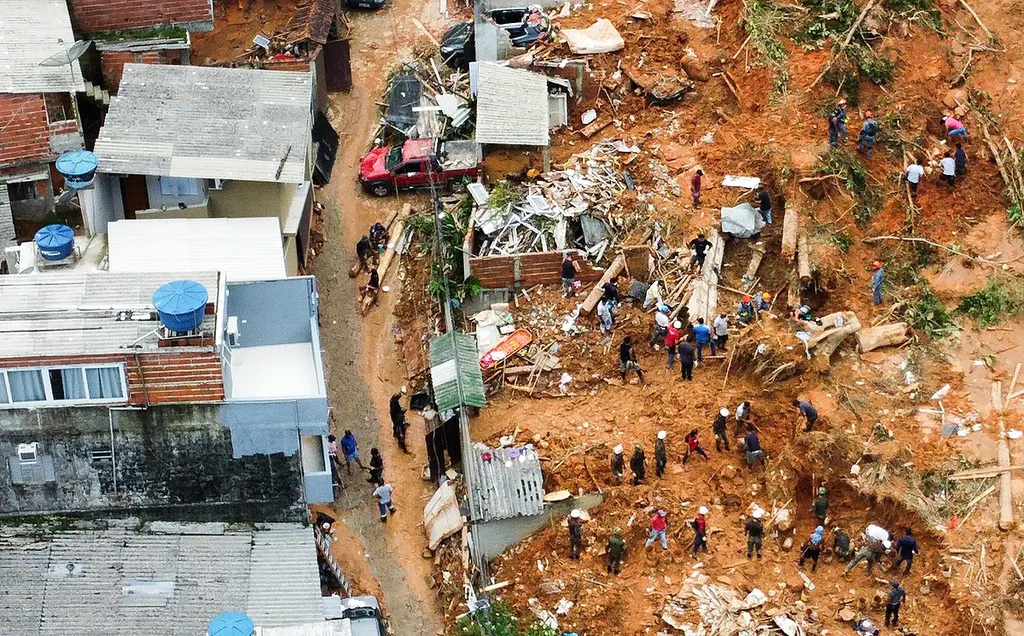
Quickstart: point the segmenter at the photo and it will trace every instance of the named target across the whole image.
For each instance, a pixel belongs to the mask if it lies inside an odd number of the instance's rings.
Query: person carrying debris
[[[751,295],[743,295],[738,307],[737,315],[739,320],[742,324],[749,324],[755,319],[755,310],[753,305]]]
[[[390,417],[393,427],[393,435],[396,439],[400,448],[404,452],[408,452],[406,445],[406,434],[408,426],[405,416],[406,411],[401,405],[401,398],[406,389],[403,385],[401,390],[392,395],[389,406]]]
[[[896,570],[900,564],[906,563],[903,573],[904,578],[909,575],[915,555],[919,554],[918,545],[912,533],[912,529],[907,526],[903,535],[896,542],[895,550],[897,558],[891,567],[890,571]]]
[[[602,298],[597,305],[597,314],[599,321],[600,330],[603,335],[609,334],[612,330],[614,318],[613,309],[614,305],[614,301]]]
[[[651,517],[651,527],[650,534],[645,544],[645,548],[650,548],[653,544],[655,540],[659,540],[664,550],[668,550],[668,542],[666,533],[667,527],[667,520],[666,522],[667,512],[664,510],[659,510]]]
[[[729,410],[723,407],[715,419],[712,426],[713,433],[715,437],[716,452],[721,452],[721,446],[724,444],[726,452],[731,451],[727,433],[727,425],[729,414]]]
[[[940,121],[945,126],[947,137],[955,137],[957,136],[968,137],[968,133],[963,123],[951,116],[943,116]]]
[[[761,559],[764,530],[763,525],[761,520],[763,516],[764,512],[761,508],[756,508],[753,512],[751,518],[745,523],[745,530],[747,537],[747,558],[750,559],[756,550],[757,559]]]
[[[663,281],[659,280],[656,280],[648,287],[642,307],[645,311],[651,306],[655,305],[659,306],[663,304],[662,293]]]
[[[943,158],[939,162],[942,172],[940,176],[940,180],[948,184],[951,190],[954,186],[956,177],[956,164],[951,151],[946,151]]]
[[[704,233],[698,233],[697,237],[689,242],[688,246],[691,250],[691,256],[690,263],[691,267],[695,265],[698,271],[703,268],[706,258],[706,251],[713,244],[705,237]]]
[[[853,558],[847,565],[843,574],[848,574],[860,561],[867,560],[868,575],[873,575],[873,570],[874,564],[880,560],[883,554],[891,548],[892,544],[888,537],[888,533],[883,529],[875,525],[868,525],[865,531],[864,537],[866,544],[856,552]]]
[[[630,460],[630,467],[633,474],[633,485],[636,486],[646,478],[645,454],[642,448],[641,444],[636,444]]]
[[[614,447],[610,463],[611,470],[615,484],[617,485],[621,485],[624,472],[624,467],[623,446],[619,444]]]
[[[865,112],[865,120],[859,133],[858,150],[865,151],[866,158],[870,160],[872,150],[879,130],[879,126],[870,109]]]
[[[713,320],[713,325],[714,333],[718,350],[725,353],[728,337],[729,320],[726,312],[722,312]]]
[[[628,370],[633,370],[637,373],[640,383],[645,384],[644,379],[643,372],[637,360],[636,354],[630,336],[626,336],[621,344],[619,349],[620,367],[620,375],[623,382],[625,382]]]
[[[843,559],[848,559],[852,556],[850,537],[843,529],[837,526],[833,531],[833,551],[838,558]]]
[[[699,439],[699,434],[698,429],[693,429],[685,436],[684,441],[687,446],[682,462],[684,464],[686,464],[691,454],[695,453],[700,455],[709,461],[709,457],[701,445]]]
[[[885,277],[885,274],[882,262],[877,260],[872,263],[872,265],[874,272],[872,276],[872,290],[873,302],[876,306],[882,304],[882,289]]]
[[[372,300],[373,306],[378,304],[379,297],[378,297],[380,286],[379,274],[377,269],[372,269],[366,284],[360,287],[360,294],[364,297]]]
[[[759,461],[763,468],[765,463],[765,456],[760,444],[757,431],[751,424],[743,440],[748,468],[748,472],[753,472],[754,464]]]
[[[792,406],[796,408],[806,419],[805,431],[810,433],[818,417],[818,412],[812,405],[807,402],[794,399],[792,402]]]
[[[925,172],[923,167],[919,158],[915,158],[913,162],[905,168],[905,179],[909,185],[909,187],[912,197],[916,198],[920,181]]]
[[[693,207],[695,210],[699,208],[702,182],[702,178],[704,174],[702,170],[698,168],[691,178],[691,192],[693,203]]]
[[[663,476],[667,463],[667,451],[665,441],[668,432],[662,430],[658,432],[655,444],[655,451],[656,473],[657,477],[661,478]]]
[[[393,487],[382,480],[372,493],[377,503],[379,510],[381,523],[386,523],[389,514],[393,515],[397,511],[392,502]]]
[[[772,224],[771,201],[770,197],[763,183],[760,183],[757,188],[757,200],[759,208],[759,211],[766,224]]]
[[[898,580],[893,579],[890,583],[892,589],[889,591],[888,600],[885,611],[885,627],[897,627],[899,620],[899,611],[902,603],[906,596],[905,590]]]
[[[954,157],[957,176],[962,176],[967,174],[967,157],[961,143],[957,142],[955,146]]]
[[[367,480],[369,483],[379,485],[385,483],[382,476],[383,474],[384,466],[382,458],[377,448],[371,448],[371,456],[369,464],[370,476]]]
[[[671,310],[668,305],[660,304],[655,315],[655,325],[649,341],[649,346],[654,347],[658,341],[664,339],[667,334],[670,319],[669,314]]]
[[[370,268],[370,262],[376,260],[377,252],[368,235],[363,235],[356,245],[356,252],[359,263],[359,267],[355,271],[356,274],[364,269]]]
[[[694,530],[695,534],[692,552],[692,556],[696,557],[698,550],[703,549],[704,553],[708,553],[707,540],[707,520],[708,508],[702,505],[699,509],[697,517],[691,521],[691,526]]]
[[[365,470],[368,468],[362,464],[358,451],[357,441],[351,430],[345,430],[344,434],[340,441],[340,446],[345,460],[347,471],[351,476],[351,464],[354,460],[360,468]]]
[[[578,509],[573,509],[570,514],[568,521],[569,547],[570,545],[569,558],[572,560],[579,560],[582,543],[582,535],[583,529],[582,512]]]
[[[801,555],[798,561],[798,567],[802,567],[806,559],[810,559],[813,561],[811,571],[815,573],[823,541],[824,526],[819,525],[809,539],[805,541],[801,548]]]
[[[680,330],[682,323],[678,320],[667,327],[667,331],[664,342],[666,349],[667,363],[667,369],[673,369],[675,359],[680,338]]]
[[[616,527],[611,537],[609,537],[606,547],[607,559],[607,573],[618,575],[621,569],[621,562],[626,553],[627,549],[626,543],[621,537],[622,532],[620,528]]]
[[[563,292],[563,296],[567,298],[575,295],[576,274],[579,270],[579,266],[574,260],[571,252],[565,252],[561,267],[561,280]]]
[[[818,487],[817,496],[812,503],[810,511],[814,514],[820,525],[826,525],[827,515],[829,505],[829,501],[827,498],[827,491],[825,487]]]
[[[681,379],[688,381],[693,381],[693,370],[695,363],[695,351],[693,345],[689,343],[689,338],[683,338],[678,342],[677,349],[681,367]]]
[[[703,317],[697,318],[697,324],[693,325],[692,330],[696,345],[696,359],[698,364],[703,361],[702,353],[704,347],[710,345],[711,353],[712,356],[717,355],[717,347],[712,337],[711,329],[706,325]]]

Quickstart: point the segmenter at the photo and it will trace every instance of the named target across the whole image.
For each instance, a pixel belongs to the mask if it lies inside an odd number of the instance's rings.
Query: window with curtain
[[[10,397],[12,402],[38,402],[47,400],[43,374],[41,370],[26,370],[8,371],[7,376],[10,389]]]
[[[7,391],[6,383],[4,381],[2,374],[0,374],[0,404],[5,404],[9,403],[9,397]]]
[[[168,196],[198,196],[200,193],[200,187],[198,179],[188,178],[181,178],[164,176],[160,178],[161,194]]]
[[[85,369],[86,380],[90,399],[115,399],[124,398],[121,367],[109,367],[89,368]]]
[[[49,375],[52,399],[56,400],[82,400],[87,398],[83,376],[83,370],[80,368],[67,368],[63,369],[49,369]]]

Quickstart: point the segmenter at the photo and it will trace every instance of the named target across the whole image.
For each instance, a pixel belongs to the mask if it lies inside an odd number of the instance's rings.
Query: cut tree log
[[[801,282],[805,283],[811,281],[811,265],[808,241],[806,233],[801,231],[798,235],[797,248],[798,272]]]
[[[865,353],[881,347],[902,344],[907,338],[908,324],[903,322],[894,323],[864,328],[857,332],[858,347],[861,353]]]
[[[810,339],[808,345],[814,355],[814,364],[820,371],[829,366],[831,356],[847,337],[860,330],[861,324],[855,313],[851,312],[844,312],[844,325],[831,329]]]
[[[972,480],[989,478],[1001,476],[1005,472],[1010,472],[1024,469],[1024,465],[1019,464],[1006,467],[999,465],[957,472],[950,475],[946,478],[952,481]]]
[[[592,313],[600,300],[603,293],[603,285],[622,272],[626,264],[626,260],[624,254],[619,254],[613,261],[600,279],[597,284],[590,292],[582,304],[580,310],[582,315],[588,315]]]
[[[795,205],[787,205],[783,223],[782,234],[782,242],[781,251],[783,259],[788,262],[792,261],[796,253],[799,228],[799,214]]]
[[[996,39],[994,35],[982,21],[981,19],[972,7],[964,0],[959,0],[960,4],[965,8],[966,8],[989,39],[993,43]]]
[[[403,216],[396,221],[395,230],[391,235],[392,239],[377,268],[380,286],[384,286],[386,277],[391,264],[395,257],[397,246],[401,243],[405,227],[405,222],[406,218]],[[373,302],[373,296],[364,294],[360,300],[360,309],[363,314]]]
[[[718,292],[718,285],[725,248],[725,235],[718,231],[717,238],[711,247],[712,251],[707,257],[698,277],[694,280],[690,297],[687,304],[688,320],[695,323],[698,318],[703,318],[706,324],[711,325],[717,312]]]
[[[748,267],[741,280],[740,289],[747,290],[753,286],[756,281],[756,275],[763,258],[765,251],[762,247],[753,244],[751,258]]]

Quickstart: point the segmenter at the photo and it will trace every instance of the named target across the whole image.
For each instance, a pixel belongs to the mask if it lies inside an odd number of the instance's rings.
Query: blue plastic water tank
[[[86,150],[77,150],[62,154],[55,162],[55,166],[58,172],[62,174],[68,187],[75,189],[82,189],[92,185],[98,164],[98,159],[94,153]]]
[[[47,260],[58,261],[67,258],[72,252],[74,245],[74,230],[66,225],[54,224],[42,228],[34,235],[34,240],[42,257]]]
[[[254,624],[253,620],[243,613],[237,612],[231,612],[218,615],[210,622],[208,629],[208,636],[252,636],[254,629]]]
[[[203,321],[208,295],[206,288],[198,282],[189,280],[178,280],[166,284],[157,289],[153,296],[153,303],[159,315],[161,321],[169,330],[177,332],[184,332],[196,330]]]

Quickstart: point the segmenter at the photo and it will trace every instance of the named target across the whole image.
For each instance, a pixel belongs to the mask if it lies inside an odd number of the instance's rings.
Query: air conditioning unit
[[[24,465],[33,465],[37,463],[38,459],[38,443],[36,442],[19,444],[17,451],[19,462]]]
[[[230,316],[227,318],[226,331],[227,344],[230,346],[238,346],[240,339],[238,324],[238,316]]]

